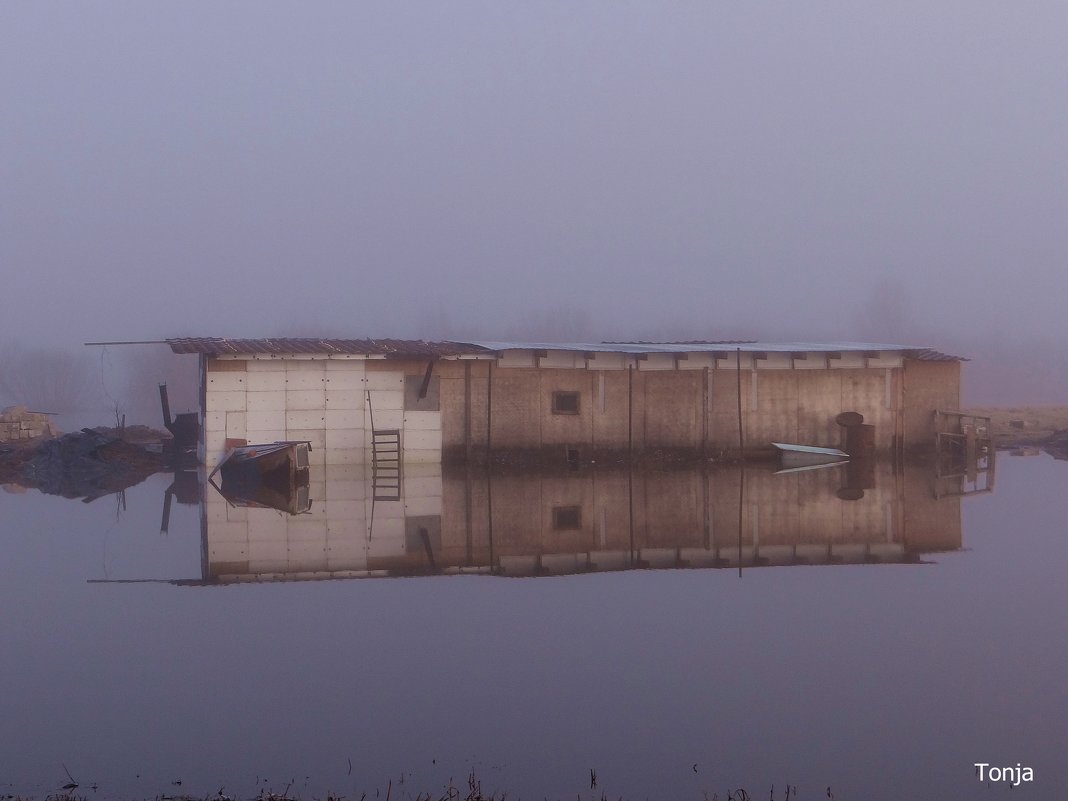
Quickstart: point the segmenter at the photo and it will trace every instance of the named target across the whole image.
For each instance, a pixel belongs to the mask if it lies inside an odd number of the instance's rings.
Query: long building
[[[656,457],[714,459],[769,454],[773,441],[839,448],[846,442],[841,414],[853,411],[874,429],[874,446],[877,453],[898,455],[933,448],[939,432],[959,434],[961,358],[924,348],[866,343],[681,342],[654,343],[430,342],[417,340],[184,338],[167,340],[175,354],[196,354],[200,359],[201,457],[210,470],[233,444],[303,439],[312,443],[312,464],[368,464],[376,430],[396,431],[405,464],[479,462],[491,458],[581,462],[609,459]]]

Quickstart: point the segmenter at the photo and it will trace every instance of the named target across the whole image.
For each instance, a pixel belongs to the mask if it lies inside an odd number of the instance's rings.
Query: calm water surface
[[[996,492],[959,500],[925,532],[925,509],[884,494],[874,507],[812,505],[803,494],[824,479],[795,479],[780,508],[770,499],[749,507],[742,562],[757,544],[776,560],[791,552],[807,565],[735,569],[726,544],[738,538],[726,521],[738,514],[705,490],[679,491],[643,484],[633,523],[621,531],[611,517],[638,494],[629,486],[622,501],[608,489],[601,507],[567,506],[568,483],[543,482],[522,491],[532,506],[513,509],[514,528],[497,521],[494,539],[468,537],[467,559],[507,563],[517,579],[473,574],[280,583],[281,568],[232,549],[232,523],[197,505],[173,505],[168,534],[158,532],[167,475],[128,491],[124,512],[112,497],[85,504],[37,494],[0,494],[0,678],[4,713],[0,741],[0,792],[45,796],[67,782],[66,766],[89,798],[141,798],[169,794],[253,796],[267,790],[308,798],[390,791],[395,799],[442,791],[475,770],[486,793],[507,791],[509,798],[701,798],[745,786],[754,798],[783,797],[786,782],[799,787],[799,799],[881,799],[1064,798],[1068,781],[1068,646],[1064,576],[1068,558],[1068,464],[1043,457],[1000,459]],[[404,530],[363,544],[362,564],[418,569],[453,563],[446,519],[441,532]],[[542,563],[530,555],[553,550],[516,533],[549,495],[560,498],[559,537],[588,537]],[[1036,780],[1013,790],[976,781],[974,762],[1032,766]],[[681,511],[677,543],[655,521],[688,505],[710,510],[696,534]],[[608,570],[610,555],[629,548],[628,564],[718,564],[722,569]],[[464,515],[479,517],[485,487],[448,489],[444,497],[467,497]],[[812,532],[828,508],[849,531]],[[518,503],[501,484],[492,504]],[[604,572],[587,572],[596,551]],[[290,552],[303,535],[289,528]],[[957,546],[927,548],[931,537]],[[99,583],[148,578],[160,583]]]

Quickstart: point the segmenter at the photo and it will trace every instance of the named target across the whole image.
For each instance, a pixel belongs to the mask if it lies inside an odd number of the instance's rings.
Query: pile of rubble
[[[1061,429],[1053,433],[1042,442],[1042,448],[1056,459],[1063,460],[1068,460],[1068,429]]]
[[[0,446],[0,483],[36,489],[44,493],[90,501],[101,496],[121,491],[166,468],[167,462],[161,446],[132,441],[123,436],[122,429],[88,429],[39,442],[34,446]]]

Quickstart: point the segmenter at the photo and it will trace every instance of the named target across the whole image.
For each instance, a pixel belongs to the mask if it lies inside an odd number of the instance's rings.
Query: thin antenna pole
[[[82,344],[85,346],[103,346],[126,345],[139,345],[162,344],[169,344],[167,340],[146,340],[144,341],[116,341],[86,342]]]
[[[742,578],[742,557],[744,497],[745,471],[745,451],[742,403],[741,360],[741,348],[736,348],[737,395],[738,425],[740,456],[739,495],[738,530],[738,577]]]

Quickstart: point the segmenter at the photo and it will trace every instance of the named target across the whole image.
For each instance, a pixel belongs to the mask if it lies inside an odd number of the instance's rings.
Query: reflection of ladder
[[[369,421],[372,434],[372,472],[373,500],[395,501],[400,499],[401,487],[401,453],[399,429],[376,429],[374,425],[370,391],[366,391]]]

